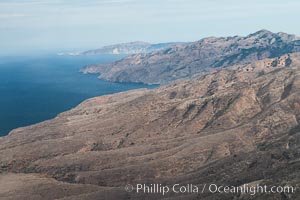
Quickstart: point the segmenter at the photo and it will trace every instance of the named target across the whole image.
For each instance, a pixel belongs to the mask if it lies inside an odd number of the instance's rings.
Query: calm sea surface
[[[97,79],[97,75],[85,75],[78,72],[84,65],[96,63],[104,63],[113,61],[121,58],[122,56],[109,55],[97,56],[75,56],[77,57],[48,55],[44,56],[32,57],[28,56],[24,57],[0,57],[0,136],[7,135],[9,131],[15,128],[37,123],[55,117],[57,114],[72,108],[87,98],[139,88],[150,87],[142,84],[113,83]]]

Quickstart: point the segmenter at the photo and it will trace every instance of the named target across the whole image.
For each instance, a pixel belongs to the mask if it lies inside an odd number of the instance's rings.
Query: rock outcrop
[[[94,98],[87,100],[75,108],[59,115],[54,119],[27,127],[15,129],[6,137],[0,138],[0,199],[70,199],[74,200],[125,199],[202,199],[206,200],[227,199],[243,200],[248,199],[298,199],[300,194],[298,189],[295,194],[276,193],[251,196],[236,194],[214,194],[207,192],[199,194],[192,193],[178,194],[171,193],[163,196],[159,194],[128,193],[124,189],[125,184],[148,183],[159,183],[169,185],[176,183],[200,185],[213,183],[223,185],[239,186],[245,184],[259,183],[273,185],[288,185],[299,186],[300,105],[300,54],[297,53],[259,61],[251,64],[241,64],[223,69],[217,69],[211,73],[188,80],[177,81],[169,85],[152,90],[142,89]]]
[[[86,67],[81,71],[84,73],[99,73],[101,79],[109,80],[115,82],[137,82],[149,84],[163,84],[180,79],[189,78],[195,75],[204,74],[211,71],[212,69],[226,67],[237,64],[244,64],[253,62],[267,58],[274,58],[289,53],[300,51],[300,38],[296,36],[283,33],[273,33],[266,30],[262,30],[244,37],[237,36],[231,37],[222,37],[218,38],[214,37],[205,38],[195,42],[176,45],[160,51],[156,51],[148,53],[141,53],[132,55],[118,61],[109,64],[91,65]]]

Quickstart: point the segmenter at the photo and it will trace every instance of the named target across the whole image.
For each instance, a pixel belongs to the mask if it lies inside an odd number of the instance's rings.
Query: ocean
[[[7,135],[12,129],[29,125],[53,118],[58,114],[74,107],[86,99],[97,96],[140,88],[151,88],[156,87],[141,84],[127,83],[113,83],[98,79],[96,75],[84,75],[78,71],[87,64],[104,63],[115,61],[125,56],[123,55],[79,56],[70,56],[42,55],[39,56],[12,56],[0,57],[0,136]]]

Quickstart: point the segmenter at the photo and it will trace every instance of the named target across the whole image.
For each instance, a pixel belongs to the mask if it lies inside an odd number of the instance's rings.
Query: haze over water
[[[71,109],[86,99],[93,97],[144,87],[151,87],[141,84],[113,83],[97,79],[97,75],[85,75],[78,72],[84,66],[88,64],[109,62],[121,58],[121,55],[83,56],[75,56],[77,57],[65,56],[48,55],[46,56],[7,57],[0,57],[0,92],[1,96],[0,101],[0,137],[9,133],[9,131],[15,128],[29,125],[49,119],[64,111]]]

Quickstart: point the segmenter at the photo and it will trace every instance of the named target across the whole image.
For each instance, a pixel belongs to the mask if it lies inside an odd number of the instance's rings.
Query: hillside
[[[0,138],[0,183],[0,199],[43,199],[86,200],[113,199],[180,199],[227,200],[262,199],[266,200],[283,199],[297,199],[300,195],[299,190],[294,194],[259,194],[252,196],[233,194],[212,194],[207,192],[203,194],[182,194],[152,195],[133,192],[129,193],[124,190],[125,184],[148,183],[159,183],[170,185],[175,183],[201,185],[211,183],[236,186],[255,183],[299,186],[300,134],[299,130],[300,110],[300,54],[298,53],[259,61],[251,64],[236,65],[188,80],[179,81],[153,90],[137,90],[89,99],[73,109],[61,114],[54,119],[12,131],[7,137]]]
[[[266,30],[262,30],[244,37],[239,36],[229,37],[209,37],[195,42],[175,45],[163,50],[146,53],[135,54],[110,64],[91,65],[86,67],[81,71],[84,73],[100,73],[99,78],[115,82],[137,82],[149,84],[165,84],[175,80],[192,77],[196,74],[203,74],[209,72],[214,68],[219,68],[226,67],[237,64],[244,64],[254,62],[266,58],[274,58],[289,53],[300,51],[300,38],[296,36],[283,33],[273,33]]]

